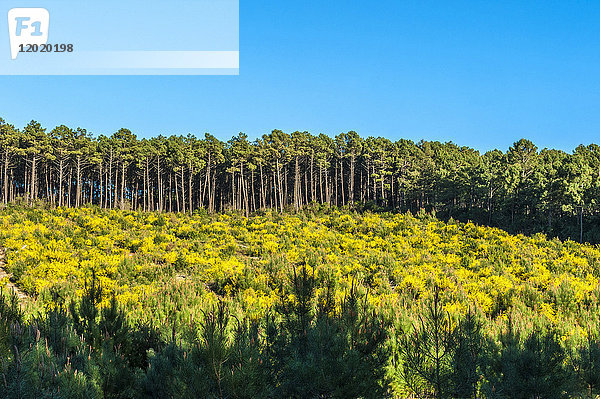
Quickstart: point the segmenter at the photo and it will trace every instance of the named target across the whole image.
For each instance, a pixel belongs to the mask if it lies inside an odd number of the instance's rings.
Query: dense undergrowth
[[[537,236],[512,236],[498,229],[451,222],[445,224],[428,215],[351,213],[334,210],[313,211],[295,215],[266,212],[247,218],[233,214],[161,214],[96,209],[6,208],[0,212],[0,244],[5,250],[6,269],[13,274],[16,282],[33,299],[20,306],[6,294],[0,304],[0,397],[205,397],[228,398],[257,397],[455,397],[522,398],[595,397],[600,383],[599,297],[600,251],[597,247]]]

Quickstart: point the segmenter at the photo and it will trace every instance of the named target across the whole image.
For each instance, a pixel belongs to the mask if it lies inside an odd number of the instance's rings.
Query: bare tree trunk
[[[185,213],[186,211],[185,189],[184,178],[184,167],[182,164],[181,171],[181,190],[182,208],[182,212]]]
[[[14,176],[13,171],[11,168],[10,177],[11,182],[10,186],[10,190],[9,201],[13,202],[15,198],[15,191]]]
[[[307,172],[306,167],[305,165],[304,172],[304,191],[303,189],[304,197],[304,205],[308,205],[308,194],[309,190],[308,183],[308,170]]]
[[[45,169],[45,182],[46,188],[45,186],[46,192],[46,200],[51,202],[52,205],[54,205],[53,201],[53,197],[50,196],[50,191],[49,174],[49,170],[48,165],[46,162]]]
[[[210,178],[211,170],[211,153],[209,152],[208,156],[208,160],[206,168],[205,183],[204,188],[207,192],[207,196],[208,210],[210,212],[212,212],[211,203],[211,182]],[[203,193],[201,201],[205,201],[204,200],[205,197]]]
[[[255,169],[251,170],[251,196],[252,200],[251,203],[252,211],[256,211],[256,204],[255,193],[254,174],[254,170]]]
[[[35,196],[35,192],[36,186],[35,181],[36,173],[35,175],[36,169],[36,164],[37,158],[35,154],[32,157],[31,177],[30,180],[30,192],[29,199],[31,203],[34,200]]]
[[[338,180],[339,182],[338,173],[338,164],[336,161],[335,166],[335,204],[337,207],[338,203],[338,196],[339,198],[338,189]]]
[[[79,155],[77,158],[77,167],[76,172],[77,176],[76,195],[76,205],[74,206],[79,207],[81,204],[81,158]]]
[[[294,183],[294,206],[297,212],[299,209],[299,203],[300,199],[299,192],[299,184],[300,186],[299,177],[299,160],[297,155],[295,158]]]
[[[355,164],[355,156],[353,153],[350,160],[350,169],[349,188],[348,199],[351,204],[354,202],[354,184]]]
[[[116,183],[113,186],[112,177],[113,153],[113,149],[111,147],[110,151],[109,166],[109,170],[107,178],[108,178],[107,183],[107,195],[108,207],[111,208],[113,203],[113,199],[112,197]]]
[[[138,204],[138,199],[139,179],[136,179],[135,191],[132,194],[133,210],[136,210],[137,212]]]
[[[172,179],[172,171],[169,175],[169,194],[168,198],[169,202],[169,212],[172,212]]]
[[[122,162],[121,167],[121,184],[120,203],[120,209],[124,209],[125,203],[125,196],[124,198],[126,181],[125,178],[125,164],[126,163]]]
[[[273,207],[273,195],[275,188],[275,182],[274,184],[275,174],[273,170],[273,179],[271,180],[268,175],[266,178],[267,191],[265,193],[269,195],[265,195],[265,200],[269,202],[267,206],[272,209]]]
[[[144,211],[153,211],[154,209],[152,193],[152,187],[150,181],[150,170],[149,157],[146,157],[145,162],[145,190],[144,194],[145,198],[145,202]]]
[[[244,205],[245,211],[245,216],[248,217],[249,215],[249,209],[248,192],[247,187],[246,180],[244,177],[243,167],[243,163],[241,163],[240,168],[241,179],[242,191]]]
[[[174,181],[175,179],[175,195],[177,208],[177,212],[180,212],[180,203],[178,187],[178,180],[175,171]]]
[[[274,176],[274,190],[273,194],[275,197],[276,210],[277,210],[279,205],[279,211],[283,211],[282,200],[282,193],[281,186],[278,160],[276,160],[276,163],[274,171],[273,170]]]
[[[152,181],[151,182],[150,174],[151,172],[149,162],[147,162],[146,179],[146,200],[147,206],[146,211],[150,212],[156,210],[156,207],[154,203],[154,198],[153,194],[154,190],[154,185]]]
[[[324,203],[323,188],[323,169],[321,163],[319,166],[319,183],[320,201],[322,203]]]
[[[147,202],[148,197],[147,178],[147,164],[146,162],[146,166],[143,170],[142,181],[143,179],[142,188],[142,199],[143,203],[142,208],[144,212],[146,212],[148,203]]]
[[[266,208],[266,201],[264,189],[263,167],[263,166],[261,163],[260,168],[260,204],[261,208]]]
[[[193,206],[192,202],[193,198],[192,193],[192,181],[194,173],[193,172],[193,168],[190,160],[188,168],[188,199],[189,211],[190,215],[192,214],[193,210]]]
[[[6,205],[9,201],[9,184],[8,173],[9,165],[10,161],[8,152],[5,152],[4,161],[4,176],[3,183],[4,188],[3,190],[4,202]]]
[[[346,205],[345,204],[345,198],[344,183],[343,164],[341,157],[340,159],[340,185],[342,201],[342,206]]]
[[[212,211],[210,212],[214,212],[216,210],[215,207],[216,187],[216,173],[213,173],[211,187],[212,187],[211,202],[211,207]]]
[[[72,167],[69,168],[68,183],[67,202],[67,206],[70,207],[72,206],[71,198],[72,182]]]
[[[59,174],[58,178],[59,182],[58,193],[58,206],[62,208],[63,202],[63,190],[64,170],[64,159],[61,158],[59,162],[59,167],[58,174]]]
[[[316,202],[316,192],[314,174],[314,150],[311,154],[310,169],[311,193],[310,198],[312,202]]]
[[[276,168],[278,183],[278,189],[276,190],[279,197],[279,199],[280,211],[283,212],[283,194],[284,196],[283,189],[281,179],[281,177],[279,167],[279,162],[277,158],[276,163]]]
[[[161,213],[164,209],[164,189],[162,181],[162,175],[160,165],[160,156],[157,156],[157,177],[158,191],[159,199],[158,197],[159,205],[159,210]]]
[[[103,208],[103,200],[104,196],[103,189],[103,175],[102,164],[100,161],[99,166],[99,181],[100,185],[99,190],[99,204],[100,208]]]
[[[283,174],[283,202],[287,207],[288,203],[288,197],[289,199],[288,190],[288,168],[286,168],[286,163],[282,164]]]

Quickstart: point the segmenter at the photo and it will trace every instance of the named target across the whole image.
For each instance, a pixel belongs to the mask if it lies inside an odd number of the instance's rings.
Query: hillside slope
[[[237,298],[245,311],[259,316],[275,300],[278,283],[293,266],[305,263],[335,280],[340,300],[342,290],[354,281],[364,285],[374,303],[402,298],[413,300],[427,295],[433,285],[441,287],[451,312],[476,307],[491,319],[503,314],[516,304],[524,304],[557,324],[563,318],[570,319],[597,301],[600,272],[600,251],[597,247],[546,239],[542,234],[531,237],[510,235],[500,230],[471,224],[443,223],[427,215],[344,214],[336,211],[321,215],[283,215],[268,213],[248,218],[232,215],[196,216],[87,209],[8,209],[0,215],[0,243],[6,250],[7,270],[14,274],[20,288],[44,301],[50,301],[49,289],[57,290],[67,297],[80,290],[93,271],[99,277],[107,295],[115,291],[119,300],[135,311],[139,302],[155,303],[166,311],[169,304],[160,303],[161,292],[175,286],[193,293],[194,300],[184,297],[186,312],[193,312],[194,305],[221,297]]]

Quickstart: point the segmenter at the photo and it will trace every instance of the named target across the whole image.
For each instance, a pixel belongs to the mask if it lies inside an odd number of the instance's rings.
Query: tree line
[[[109,136],[101,135],[95,137],[85,129],[59,126],[49,130],[34,120],[20,129],[0,119],[0,199],[5,204],[17,201],[32,203],[41,200],[53,206],[74,207],[91,204],[104,208],[113,208],[191,213],[199,208],[212,212],[232,210],[249,214],[261,209],[298,210],[314,203],[393,211],[433,212],[442,219],[455,218],[500,227],[509,231],[526,233],[543,232],[553,236],[592,242],[600,242],[598,225],[600,182],[600,147],[595,144],[578,146],[572,153],[554,149],[538,149],[530,140],[522,139],[514,143],[507,151],[493,150],[484,153],[452,143],[400,140],[394,141],[380,137],[361,138],[354,130],[332,137],[296,131],[290,134],[277,129],[252,141],[243,132],[224,142],[207,133],[202,139],[193,135],[146,138],[139,139],[129,129],[121,129]]]

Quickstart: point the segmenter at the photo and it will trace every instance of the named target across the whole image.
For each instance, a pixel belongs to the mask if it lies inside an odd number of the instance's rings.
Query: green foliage
[[[102,289],[98,282],[95,273],[93,273],[91,280],[86,283],[83,296],[77,305],[74,300],[71,300],[69,307],[73,320],[75,330],[84,338],[87,343],[93,347],[100,347],[102,338],[100,329],[98,323],[99,307],[102,297]]]
[[[342,212],[334,208],[324,213],[288,215],[269,212],[250,218],[235,214],[194,216],[93,209],[50,210],[32,209],[4,211],[0,224],[8,227],[0,232],[6,251],[7,269],[22,261],[26,270],[16,283],[28,278],[33,287],[52,278],[50,272],[31,278],[31,270],[61,273],[71,264],[70,273],[20,305],[17,296],[4,294],[0,303],[0,397],[9,397],[198,398],[321,398],[413,397],[432,398],[529,398],[594,397],[599,393],[600,347],[597,339],[600,326],[599,252],[596,247],[537,236],[512,236],[500,230],[456,222],[443,223],[424,211],[416,216]]]
[[[279,329],[270,325],[269,350],[273,363],[271,367],[275,372],[275,388],[277,397],[303,398],[318,397],[346,398],[353,397],[381,397],[386,393],[384,367],[387,360],[384,344],[387,337],[386,325],[373,309],[371,310],[353,285],[347,293],[340,312],[336,313],[331,302],[331,296],[327,294],[317,307],[315,292],[317,282],[313,271],[309,271],[309,267],[303,266],[298,270],[294,269],[289,289],[294,299],[283,297],[279,309],[283,319]]]
[[[456,322],[443,309],[438,287],[435,287],[433,299],[427,305],[425,312],[412,327],[412,331],[408,332],[401,331],[397,344],[400,368],[398,372],[408,391],[420,397],[449,398],[473,398],[477,397],[480,376],[484,353],[484,338],[482,334],[480,322],[474,314],[469,311],[465,316]]]
[[[542,330],[536,329],[524,335],[514,330],[510,321],[507,330],[500,335],[501,346],[499,354],[491,363],[494,369],[493,378],[487,388],[488,395],[493,398],[551,398],[572,397],[573,387],[573,372],[565,366],[566,354],[564,348],[560,345],[556,332],[549,328]]]
[[[586,393],[585,397],[594,398],[600,394],[600,343],[595,333],[589,331],[585,340],[575,348],[571,358],[573,368],[576,374],[579,391]]]

